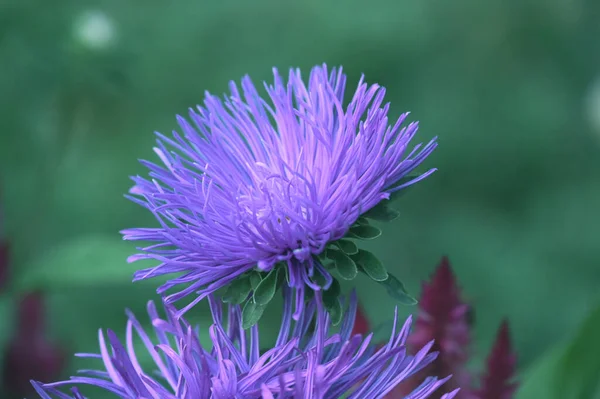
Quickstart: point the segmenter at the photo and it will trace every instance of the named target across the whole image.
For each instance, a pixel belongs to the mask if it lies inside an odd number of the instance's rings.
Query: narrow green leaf
[[[347,255],[343,252],[339,250],[329,249],[327,252],[328,257],[334,261],[338,272],[343,279],[348,280],[353,280],[357,276],[358,272],[357,266],[355,262]]]
[[[383,222],[387,222],[392,221],[399,217],[400,213],[394,209],[390,208],[387,200],[383,200],[378,204],[362,215],[365,218]]]
[[[388,273],[386,269],[378,258],[372,253],[368,251],[364,250],[359,250],[357,254],[352,256],[352,258],[363,272],[369,276],[372,279],[379,282],[385,281],[388,277]]]
[[[259,305],[265,305],[269,303],[273,298],[276,291],[279,271],[280,270],[278,267],[274,267],[267,275],[257,286],[254,291],[253,297],[255,302]]]
[[[357,253],[358,252],[358,248],[356,244],[352,241],[345,239],[341,239],[335,242],[335,243],[342,251],[348,255],[353,255]]]
[[[385,288],[389,296],[390,296],[400,303],[404,305],[414,305],[418,303],[418,301],[408,293],[403,283],[392,274],[388,273],[388,278],[385,280],[380,282]]]
[[[226,303],[236,304],[240,304],[244,302],[248,297],[252,289],[250,281],[250,277],[248,275],[244,275],[233,281],[227,288],[225,292],[222,297],[222,301]]]
[[[337,298],[324,299],[324,305],[326,309],[329,314],[331,322],[333,326],[337,326],[341,321],[343,313],[341,303],[339,297]]]
[[[333,283],[329,289],[323,292],[323,301],[324,305],[330,316],[331,321],[334,326],[338,325],[341,321],[343,313],[340,299],[341,289],[340,285],[338,281],[334,279]]]
[[[265,305],[260,305],[254,302],[253,300],[249,299],[246,303],[243,309],[242,314],[242,328],[247,329],[253,326],[258,323],[263,314],[266,307]]]
[[[360,226],[351,227],[349,233],[351,237],[357,238],[365,240],[370,240],[379,237],[382,233],[380,229],[374,226],[368,225],[358,225]]]

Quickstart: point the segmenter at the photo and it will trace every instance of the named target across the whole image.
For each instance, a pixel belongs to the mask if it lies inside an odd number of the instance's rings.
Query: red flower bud
[[[403,398],[405,394],[413,390],[424,376],[431,375],[442,378],[450,375],[454,376],[444,386],[442,392],[431,395],[432,399],[438,398],[444,393],[461,387],[456,399],[463,399],[472,398],[469,390],[471,377],[464,368],[469,356],[468,347],[470,343],[470,315],[472,314],[470,306],[463,302],[461,298],[461,292],[447,257],[443,257],[430,282],[423,284],[418,313],[414,327],[414,332],[408,338],[409,349],[413,351],[433,340],[436,342],[431,350],[439,352],[438,358],[429,366],[405,384],[400,384],[393,392],[389,394],[388,398]]]
[[[512,348],[508,321],[504,320],[498,330],[497,337],[489,356],[487,360],[487,368],[482,380],[481,388],[477,392],[478,399],[512,399],[517,388],[518,384],[512,381],[515,374],[517,358]]]

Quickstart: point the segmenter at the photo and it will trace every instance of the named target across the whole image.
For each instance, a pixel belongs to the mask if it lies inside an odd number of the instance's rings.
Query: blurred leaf
[[[131,264],[126,261],[127,257],[136,251],[135,246],[130,243],[121,240],[116,236],[96,235],[90,235],[68,241],[54,248],[36,259],[18,276],[15,285],[19,290],[28,290],[34,288],[42,288],[53,290],[75,286],[130,282],[134,271],[151,266],[156,263],[151,260],[135,262]]]
[[[529,371],[522,376],[520,388],[517,392],[516,399],[535,399],[539,398],[558,399],[596,399],[600,397],[600,358],[598,354],[600,350],[600,306],[592,311],[584,322],[573,340],[566,344],[560,344],[556,346],[539,360],[534,365]]]
[[[387,293],[394,299],[400,303],[404,305],[414,305],[418,303],[416,299],[410,295],[408,293],[403,283],[392,274],[388,273],[388,279],[379,282],[386,288]]]
[[[556,380],[560,377],[559,372],[560,362],[565,353],[565,345],[558,345],[541,357],[538,361],[534,363],[532,367],[520,377],[520,385],[515,396],[516,399],[536,399],[540,398],[551,399],[560,399],[557,395],[555,388]]]
[[[590,399],[595,397],[600,394],[600,306],[598,306],[589,315],[579,330],[575,338],[567,348],[559,369],[558,387],[557,391],[560,398],[569,399]]]

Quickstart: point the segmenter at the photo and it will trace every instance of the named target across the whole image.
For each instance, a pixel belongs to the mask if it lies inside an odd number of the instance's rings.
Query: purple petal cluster
[[[178,117],[180,131],[169,137],[159,134],[155,151],[161,163],[142,162],[150,171],[149,178],[134,177],[131,199],[151,211],[160,223],[159,228],[136,228],[123,231],[125,240],[152,242],[129,260],[151,258],[161,262],[157,267],[138,271],[133,278],[139,280],[174,273],[182,274],[161,286],[157,292],[162,295],[176,286],[179,290],[165,297],[168,304],[194,293],[199,295],[182,313],[210,294],[252,269],[267,271],[282,261],[288,269],[288,284],[297,291],[294,320],[301,316],[305,288],[320,289],[314,275],[320,274],[329,285],[332,278],[316,256],[322,253],[328,243],[343,238],[359,217],[392,194],[428,176],[434,169],[412,179],[406,178],[436,147],[435,139],[427,144],[409,148],[410,141],[417,132],[417,122],[402,126],[408,114],[404,114],[391,125],[388,120],[389,103],[384,103],[385,89],[375,84],[370,86],[361,79],[347,106],[343,106],[346,78],[341,69],[329,69],[324,65],[312,69],[307,83],[303,82],[299,70],[291,69],[286,82],[274,69],[274,83],[265,87],[267,96],[262,98],[248,76],[243,79],[240,88],[232,81],[229,95],[222,99],[207,93],[203,105],[189,111],[189,118]]]
[[[371,344],[371,336],[351,335],[357,305],[355,295],[351,295],[339,333],[329,332],[329,317],[318,294],[309,302],[298,321],[292,322],[292,296],[290,288],[285,288],[283,319],[275,347],[262,353],[259,349],[258,327],[252,327],[248,333],[241,328],[241,309],[237,306],[229,306],[226,315],[219,302],[208,296],[214,323],[209,330],[213,347],[209,351],[200,344],[197,331],[183,319],[176,319],[175,308],[165,303],[167,318],[161,319],[153,302],[148,303],[148,310],[156,338],[152,339],[132,314],[128,312],[125,346],[110,329],[106,339],[103,331],[99,332],[100,354],[81,354],[77,356],[96,358],[102,362],[104,371],[86,370],[67,381],[45,384],[35,382],[34,387],[43,399],[85,398],[76,386],[93,385],[124,399],[248,399],[259,398],[336,399],[381,398],[398,384],[421,370],[433,361],[436,355],[429,353],[432,343],[425,346],[413,356],[407,354],[405,344],[411,323],[409,318],[398,330],[396,313],[394,328],[387,344],[376,350]],[[139,363],[134,348],[134,332],[139,337],[154,361],[157,370],[144,370]],[[449,378],[439,379],[430,376],[406,398],[426,398]],[[59,389],[65,386],[71,386],[69,395]],[[455,397],[456,391],[443,396],[448,399]]]

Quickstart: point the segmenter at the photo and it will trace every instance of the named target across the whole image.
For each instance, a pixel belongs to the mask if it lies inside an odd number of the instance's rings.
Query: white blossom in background
[[[116,29],[113,21],[105,12],[98,10],[90,10],[79,15],[76,19],[74,25],[74,36],[77,42],[86,47],[93,50],[101,50],[107,48],[114,42],[116,35]]]
[[[596,137],[600,140],[600,76],[597,76],[596,78],[589,87],[586,96],[584,100],[584,110],[588,123]]]

